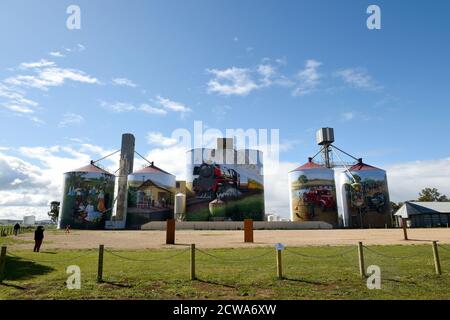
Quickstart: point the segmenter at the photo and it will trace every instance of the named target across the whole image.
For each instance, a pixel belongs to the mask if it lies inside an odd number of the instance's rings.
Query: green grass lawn
[[[431,245],[410,246],[371,246],[377,253],[365,249],[366,265],[376,264],[381,268],[381,290],[368,290],[366,282],[359,277],[357,247],[311,247],[289,248],[283,252],[283,268],[285,280],[278,280],[276,276],[276,256],[274,248],[224,249],[213,249],[205,250],[207,254],[196,251],[196,266],[198,280],[189,281],[189,251],[171,250],[120,251],[116,253],[128,258],[147,261],[129,261],[105,251],[103,284],[96,284],[98,250],[58,251],[45,251],[37,254],[27,251],[10,252],[22,258],[8,256],[6,263],[6,278],[0,288],[0,299],[450,299],[450,252],[440,248],[443,275],[435,276]],[[70,265],[78,265],[81,269],[81,290],[70,290],[66,288],[66,268]],[[392,259],[396,257],[412,256],[407,259]],[[341,256],[333,256],[341,253],[346,253]],[[316,257],[303,257],[310,254]],[[450,246],[444,246],[449,251]]]

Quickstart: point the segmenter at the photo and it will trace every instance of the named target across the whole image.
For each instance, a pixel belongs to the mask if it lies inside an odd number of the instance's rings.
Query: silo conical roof
[[[70,172],[81,172],[96,173],[100,173],[109,175],[113,175],[111,173],[97,166],[92,163],[77,169],[69,171]]]
[[[291,171],[292,172],[305,170],[312,169],[322,169],[326,168],[324,166],[319,164],[312,161],[312,159],[309,159],[308,162],[302,165]]]

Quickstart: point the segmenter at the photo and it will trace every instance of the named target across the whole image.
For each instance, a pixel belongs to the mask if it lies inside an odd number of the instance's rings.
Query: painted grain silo
[[[342,218],[346,221],[346,227],[355,228],[375,228],[388,227],[392,226],[389,194],[386,171],[364,163],[360,159],[358,163],[345,170],[340,173],[340,180],[339,187],[344,203],[346,216]]]
[[[164,170],[158,167],[152,162],[150,165],[136,171],[128,176],[128,194],[127,221],[126,226],[130,229],[140,228],[142,224],[152,221],[164,221],[173,217],[173,209],[176,181],[176,177]]]
[[[217,149],[203,148],[198,148],[187,151],[186,184],[187,189],[186,210],[186,220],[195,221],[240,221],[249,218],[259,221],[264,221],[264,190],[263,167],[263,155],[261,151],[248,149],[236,150],[232,138],[217,138]]]
[[[105,221],[110,219],[114,195],[115,176],[91,162],[91,164],[69,172],[64,173],[63,190],[63,194],[61,204],[61,210],[58,221],[58,228],[64,228],[69,225],[74,229],[104,229]]]
[[[338,222],[338,215],[337,211],[335,183],[333,170],[315,162],[310,157],[307,163],[297,168],[289,173],[289,186],[291,221],[322,221],[337,226]]]

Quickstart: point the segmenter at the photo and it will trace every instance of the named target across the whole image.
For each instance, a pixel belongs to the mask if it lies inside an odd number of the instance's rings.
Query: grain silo
[[[263,167],[263,155],[261,151],[248,149],[236,150],[232,138],[217,138],[217,148],[213,149],[207,148],[198,148],[187,151],[186,185],[187,189],[186,210],[186,219],[193,221],[214,221],[227,220],[240,221],[249,218],[259,221],[264,221],[264,190]]]
[[[392,224],[390,209],[390,202],[386,171],[364,163],[361,158],[358,163],[341,172],[340,183],[343,201],[345,201],[347,226],[353,228],[373,228],[390,227]]]
[[[334,175],[334,171],[320,164],[313,162],[311,157],[307,163],[297,168],[289,173],[289,188],[291,221],[322,221],[337,226],[338,220],[338,216],[336,202],[336,195]]]
[[[63,190],[61,205],[61,210],[58,221],[58,228],[64,228],[69,225],[75,229],[104,229],[105,220],[109,220],[111,213],[113,203],[115,176],[91,162],[90,164],[75,170],[64,173]]]

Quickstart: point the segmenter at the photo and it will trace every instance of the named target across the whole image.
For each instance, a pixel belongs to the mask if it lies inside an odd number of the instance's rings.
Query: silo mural
[[[63,195],[61,205],[61,211],[58,222],[58,228],[64,228],[69,225],[75,229],[103,229],[105,221],[110,219],[113,202],[114,190],[115,176],[91,163],[84,167],[68,172],[64,174],[63,191]]]
[[[338,217],[336,201],[336,194],[334,176],[334,171],[316,163],[314,163],[310,158],[308,162],[289,173],[290,201],[291,221],[323,221],[336,226],[338,222]]]
[[[127,228],[137,228],[143,224],[152,221],[163,221],[173,217],[173,212],[174,190],[176,186],[176,177],[151,163],[151,165],[143,168],[134,172],[128,176],[128,189]]]
[[[361,162],[349,168],[350,173],[346,171],[341,173],[341,180],[343,183],[344,201],[346,201],[348,226],[352,228],[367,227],[375,228],[388,226],[389,228],[392,224],[390,210],[390,203],[386,172],[381,169],[365,164]]]
[[[186,213],[186,219],[193,221],[239,221],[249,218],[259,221],[264,221],[264,191],[263,168],[263,153],[256,150],[236,150],[228,147],[227,149],[193,149],[188,152],[187,176],[186,183],[187,188]]]

